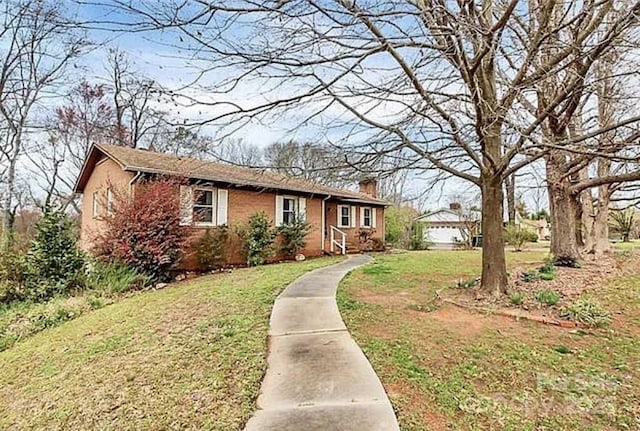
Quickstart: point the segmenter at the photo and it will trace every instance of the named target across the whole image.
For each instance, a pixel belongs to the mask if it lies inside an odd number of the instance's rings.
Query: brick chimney
[[[359,183],[359,192],[368,195],[372,197],[377,197],[377,181],[372,178],[364,178]]]
[[[453,202],[449,204],[449,209],[455,211],[459,211],[461,208],[461,204],[457,202]]]

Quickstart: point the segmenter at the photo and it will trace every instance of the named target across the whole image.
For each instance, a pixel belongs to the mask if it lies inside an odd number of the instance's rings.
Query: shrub
[[[478,282],[476,278],[470,278],[466,280],[458,280],[456,283],[456,287],[459,288],[464,289],[468,289],[476,286]]]
[[[117,262],[97,262],[88,273],[86,283],[87,287],[110,295],[127,292],[133,290],[140,290],[151,283],[150,277],[139,272],[135,269],[123,263]]]
[[[385,236],[384,240],[388,243],[396,247],[405,248],[409,248],[411,242],[410,239],[412,236],[412,222],[418,215],[418,211],[409,207],[390,206],[384,210],[385,222]]]
[[[84,253],[76,246],[77,238],[73,222],[62,210],[46,207],[42,217],[37,223],[35,236],[24,260],[24,266],[25,296],[34,300],[42,300],[57,294],[64,294],[74,287],[81,287],[81,272],[85,264]]]
[[[267,258],[274,254],[274,243],[277,233],[266,213],[262,211],[251,215],[247,226],[242,226],[237,229],[237,234],[243,241],[244,250],[246,257],[247,264],[251,266],[264,264]]]
[[[540,272],[539,275],[539,277],[541,280],[548,281],[554,280],[556,276],[555,272]]]
[[[380,251],[385,249],[385,244],[383,240],[379,238],[371,238],[369,245],[371,251]]]
[[[428,248],[429,244],[424,238],[424,227],[423,223],[417,221],[413,221],[411,225],[411,233],[409,241],[409,249],[414,250],[424,250]]]
[[[171,271],[180,260],[188,232],[180,223],[180,203],[176,192],[180,181],[169,179],[153,180],[136,185],[135,199],[123,190],[114,190],[114,203],[112,212],[104,218],[105,228],[96,240],[96,254],[109,262],[122,262],[159,280],[167,280]]]
[[[24,295],[24,291],[22,286],[23,280],[23,271],[21,257],[11,250],[10,250],[0,254],[0,303],[23,299]]]
[[[540,275],[537,270],[528,270],[530,271],[523,272],[520,276],[521,280],[525,282],[532,282],[537,281],[540,279]]]
[[[534,296],[537,301],[545,304],[549,306],[555,305],[560,300],[560,296],[557,292],[547,289],[536,292]]]
[[[546,258],[544,261],[543,265],[539,268],[539,271],[542,275],[542,273],[551,274],[555,274],[556,272],[556,268],[554,264],[554,260],[551,258]]]
[[[214,269],[223,265],[225,258],[224,250],[229,238],[229,228],[225,225],[212,229],[206,229],[205,234],[195,241],[194,246],[197,258],[201,268],[208,271]]]
[[[280,250],[288,257],[294,257],[306,244],[306,238],[311,229],[311,225],[301,216],[296,216],[293,222],[281,226],[276,230],[281,236]]]
[[[102,308],[105,304],[103,299],[99,297],[92,296],[88,296],[86,300],[87,305],[93,310],[96,310]]]
[[[510,294],[510,299],[511,303],[515,305],[519,305],[523,302],[524,298],[524,293],[522,292],[514,292]]]
[[[611,313],[605,309],[594,299],[588,296],[581,297],[575,303],[568,306],[560,312],[560,316],[571,320],[579,322],[591,327],[602,327],[610,324],[612,320]]]
[[[523,228],[519,226],[512,225],[508,225],[505,229],[505,239],[508,244],[514,247],[515,251],[522,251],[523,246],[528,242],[537,241],[537,236],[535,233]]]

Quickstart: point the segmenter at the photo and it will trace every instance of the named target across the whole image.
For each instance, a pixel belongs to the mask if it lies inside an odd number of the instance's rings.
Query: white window
[[[351,206],[343,205],[338,205],[338,227],[351,227]]]
[[[113,193],[111,188],[107,188],[107,196],[106,207],[107,215],[112,215],[113,211],[114,200]]]
[[[360,207],[360,226],[364,228],[376,228],[376,209],[369,207]]]
[[[100,205],[99,198],[99,192],[95,191],[92,196],[93,200],[92,204],[93,206],[93,217],[96,218],[99,216],[99,203]]]
[[[372,213],[371,208],[364,207],[363,209],[362,207],[362,226],[365,227],[372,227]]]
[[[185,226],[189,225],[202,226],[218,226],[227,224],[228,191],[224,189],[207,188],[201,187],[180,186],[181,225]]]
[[[287,197],[283,197],[283,224],[290,224],[294,222],[298,211],[298,199]]]
[[[192,219],[196,225],[211,225],[215,224],[215,210],[216,206],[214,189],[194,189],[193,196]]]
[[[298,217],[304,219],[306,211],[306,199],[301,197],[276,195],[276,212],[275,216],[276,226],[279,226],[293,223]]]

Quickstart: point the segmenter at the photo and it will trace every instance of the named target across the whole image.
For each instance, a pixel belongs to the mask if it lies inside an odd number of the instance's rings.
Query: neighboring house
[[[467,211],[463,211],[459,203],[451,203],[449,208],[443,208],[429,212],[417,218],[417,221],[425,223],[423,233],[425,240],[430,242],[437,247],[452,247],[455,243],[464,239],[463,233],[470,233],[474,236],[481,234],[481,212],[471,210]],[[550,236],[550,231],[548,223],[544,219],[540,220],[533,220],[524,218],[517,214],[516,215],[515,225],[533,232],[538,236],[538,240],[548,240]],[[505,225],[509,222],[505,221]]]
[[[425,223],[423,231],[424,239],[437,247],[452,248],[455,243],[464,240],[464,233],[471,233],[473,237],[479,231],[480,217],[480,213],[476,211],[463,212],[459,203],[451,203],[449,208],[442,208],[419,216],[416,221]]]
[[[264,210],[276,226],[287,223],[297,214],[303,214],[312,228],[306,239],[306,246],[301,252],[307,256],[317,256],[326,253],[341,253],[360,250],[363,246],[360,242],[360,231],[368,232],[380,245],[384,236],[384,211],[386,203],[377,197],[375,180],[362,180],[359,192],[329,187],[307,180],[288,177],[261,169],[255,169],[174,156],[150,151],[110,145],[99,144],[92,147],[85,162],[75,187],[76,193],[82,193],[81,246],[88,251],[93,247],[93,240],[103,225],[101,218],[113,204],[114,189],[126,189],[135,196],[135,187],[140,181],[162,175],[185,177],[189,185],[181,186],[173,198],[181,201],[182,225],[189,226],[194,240],[208,228],[224,225],[246,224],[251,214]],[[226,254],[227,263],[243,263],[237,243]],[[192,250],[186,250],[184,269],[197,269],[197,261]]]

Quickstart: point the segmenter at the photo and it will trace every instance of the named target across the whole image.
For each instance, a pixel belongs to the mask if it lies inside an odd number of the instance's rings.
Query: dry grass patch
[[[46,330],[0,353],[0,429],[100,429],[111,430],[146,429],[156,430],[179,429],[240,430],[252,412],[266,366],[266,338],[269,316],[273,301],[284,286],[307,271],[336,262],[336,258],[322,258],[299,263],[290,263],[238,270],[230,274],[218,274],[176,284],[159,291],[143,293],[93,312],[55,328]]]

